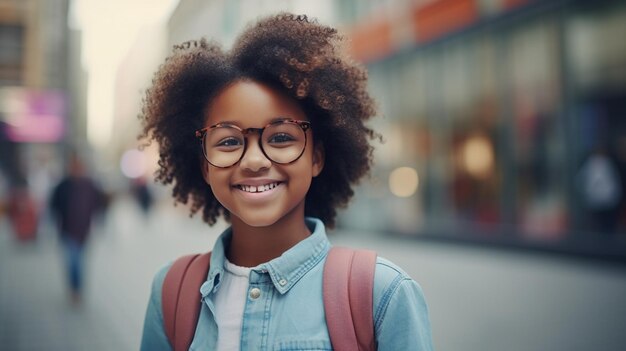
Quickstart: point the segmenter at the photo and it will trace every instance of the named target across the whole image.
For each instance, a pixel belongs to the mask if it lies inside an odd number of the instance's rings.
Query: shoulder
[[[174,262],[170,262],[160,268],[155,274],[153,278],[151,289],[151,304],[155,304],[153,305],[160,310],[161,303],[162,297],[162,291],[163,283],[167,274],[173,263]]]
[[[64,190],[68,185],[69,180],[66,178],[65,178],[60,181],[60,182],[56,184],[55,188],[54,188],[56,192]]]
[[[57,208],[61,206],[61,203],[66,195],[67,191],[67,181],[68,180],[64,179],[57,183],[53,188],[50,200],[50,204],[51,204],[53,208]]]
[[[374,319],[377,326],[390,314],[390,311],[395,310],[395,305],[403,305],[407,313],[410,311],[427,314],[427,309],[423,292],[421,286],[414,280],[403,270],[398,266],[392,262],[382,257],[378,257],[375,270],[373,298],[374,302]]]
[[[161,307],[162,289],[163,282],[167,273],[171,267],[171,263],[168,264],[160,268],[154,276],[151,291],[150,298],[145,317],[140,350],[172,350],[164,330],[163,317],[163,312]]]
[[[384,258],[379,256],[376,261],[374,288],[376,293],[376,289],[382,290],[397,289],[402,283],[411,282],[417,284],[407,273],[394,263]]]
[[[378,346],[378,350],[409,350],[433,351],[431,331],[428,309],[422,289],[419,284],[398,266],[386,259],[379,257],[376,265],[374,287],[374,327]]]

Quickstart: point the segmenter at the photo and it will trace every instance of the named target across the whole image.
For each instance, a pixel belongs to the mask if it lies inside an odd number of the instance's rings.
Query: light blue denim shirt
[[[248,298],[244,310],[241,339],[241,350],[332,350],[325,319],[322,291],[322,276],[324,264],[330,245],[326,236],[324,224],[319,219],[307,218],[307,224],[312,231],[311,235],[278,257],[253,269],[249,278],[249,289],[258,288],[262,292],[256,299]],[[378,350],[407,350],[428,351],[433,350],[427,306],[420,286],[398,267],[389,261],[378,257],[375,271],[373,316]],[[220,279],[224,272],[225,251],[231,237],[231,230],[227,229],[219,238],[213,250],[207,281],[200,288],[203,302],[194,338],[189,350],[215,350],[218,330],[214,317],[214,296],[220,285]],[[145,319],[141,350],[156,351],[172,349],[164,332],[161,304],[161,290],[165,274],[171,265],[167,265],[156,274],[154,281]]]

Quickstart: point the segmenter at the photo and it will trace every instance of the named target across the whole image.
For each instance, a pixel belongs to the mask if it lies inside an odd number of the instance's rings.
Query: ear
[[[323,169],[324,165],[325,157],[325,151],[324,147],[322,143],[318,142],[317,144],[316,142],[313,152],[313,177],[315,177],[319,175]]]
[[[207,161],[205,160],[201,160],[200,166],[202,174],[203,177],[206,183],[210,185],[209,178],[209,170],[208,172],[209,165]]]

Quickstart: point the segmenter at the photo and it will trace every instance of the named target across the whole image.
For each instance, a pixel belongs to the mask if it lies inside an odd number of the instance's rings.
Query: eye
[[[223,147],[230,148],[243,145],[241,141],[236,138],[232,137],[228,137],[221,140],[217,143],[216,142],[215,147]]]
[[[275,134],[274,134],[269,137],[267,142],[271,144],[276,144],[287,143],[292,142],[296,140],[293,136],[287,133],[277,133]]]

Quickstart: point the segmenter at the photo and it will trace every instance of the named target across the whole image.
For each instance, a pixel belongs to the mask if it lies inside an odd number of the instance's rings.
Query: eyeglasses
[[[250,128],[244,129],[228,123],[220,123],[195,131],[195,136],[201,140],[203,153],[206,160],[212,165],[219,168],[227,168],[233,166],[241,160],[247,148],[247,134],[254,132],[259,133],[259,146],[265,157],[277,164],[289,164],[298,160],[304,152],[307,142],[306,132],[312,125],[307,121],[288,119],[282,119],[273,122],[262,128]]]

